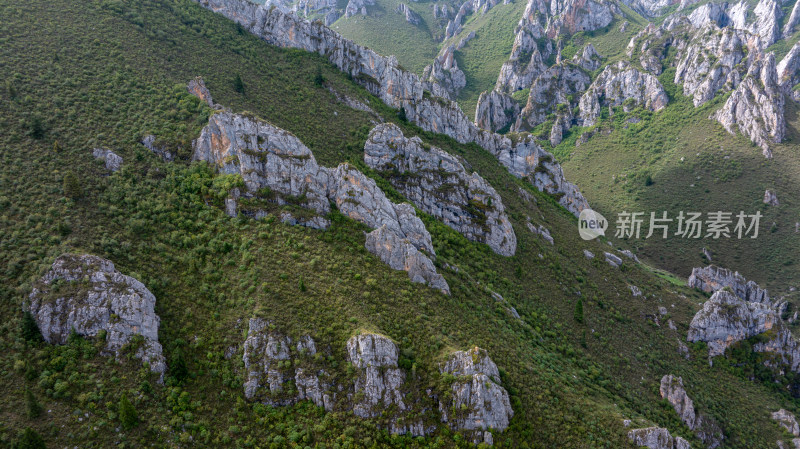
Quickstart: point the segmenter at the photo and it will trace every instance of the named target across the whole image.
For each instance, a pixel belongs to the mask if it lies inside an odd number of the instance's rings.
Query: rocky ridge
[[[455,56],[456,49],[452,44],[443,49],[440,53],[434,60],[432,64],[425,67],[422,78],[432,83],[438,83],[450,94],[451,98],[455,98],[466,85],[466,76],[459,68]]]
[[[650,427],[648,428],[634,429],[628,432],[628,437],[634,445],[641,447],[646,447],[650,449],[691,449],[690,443],[681,437],[673,437],[667,429],[658,427]]]
[[[36,322],[45,341],[52,344],[66,344],[73,330],[77,335],[105,339],[104,353],[120,356],[125,350],[132,350],[135,356],[148,364],[151,371],[159,374],[162,381],[166,366],[158,338],[159,318],[155,311],[156,298],[140,281],[120,273],[111,261],[92,255],[81,255],[65,254],[56,258],[50,270],[36,282],[29,296],[29,310]]]
[[[243,197],[263,200],[281,205],[291,203],[314,212],[313,216],[297,218],[287,215],[283,220],[316,228],[327,228],[329,222],[325,217],[330,211],[330,203],[334,202],[343,214],[374,229],[367,237],[367,248],[393,268],[406,270],[413,282],[425,283],[444,292],[450,292],[446,282],[436,270],[430,258],[435,255],[429,233],[409,205],[392,203],[371,179],[345,163],[334,169],[319,166],[310,150],[292,134],[263,121],[224,110],[211,116],[208,124],[193,143],[194,151],[193,159],[210,163],[221,173],[241,176],[244,183]],[[264,213],[257,208],[243,211],[258,218]]]
[[[474,142],[493,154],[516,176],[531,177],[540,164],[536,163],[519,164],[520,159],[535,160],[543,150],[530,138],[515,142],[508,138],[482,130],[472,123],[455,103],[445,98],[448,94],[440,85],[421,81],[416,75],[401,69],[395,57],[383,57],[342,37],[320,23],[310,22],[291,14],[286,14],[278,8],[270,8],[256,5],[245,0],[196,0],[202,6],[229,18],[269,43],[278,46],[304,49],[327,57],[331,62],[389,105],[404,109],[407,118],[425,130],[445,134],[462,143]],[[551,159],[548,163],[541,166],[535,174],[538,181],[535,185],[546,192],[560,197],[560,203],[576,215],[588,205],[576,187],[565,181],[561,167]]]
[[[476,173],[469,174],[459,160],[446,152],[434,147],[425,148],[418,137],[407,139],[395,124],[382,124],[372,129],[365,145],[365,162],[369,167],[389,174],[393,185],[422,210],[436,217],[471,240],[486,243],[496,253],[510,257],[516,252],[516,236],[509,220],[505,213],[501,198],[490,184]]]

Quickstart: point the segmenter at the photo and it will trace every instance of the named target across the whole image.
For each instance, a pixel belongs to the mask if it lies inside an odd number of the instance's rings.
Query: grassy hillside
[[[4,69],[0,103],[0,285],[0,447],[14,440],[28,426],[44,437],[49,447],[472,447],[458,435],[443,428],[424,440],[387,434],[384,420],[358,420],[346,406],[327,414],[307,403],[277,409],[244,401],[241,347],[249,317],[271,318],[288,335],[312,334],[331,362],[334,378],[348,380],[344,341],[360,330],[380,331],[394,339],[414,367],[409,383],[418,390],[441,387],[437,364],[448,352],[477,345],[487,349],[500,368],[515,411],[510,429],[494,436],[497,447],[627,447],[621,418],[637,419],[637,425],[658,424],[699,444],[658,395],[657,381],[667,372],[683,376],[697,407],[722,422],[729,447],[773,447],[781,432],[768,415],[782,406],[797,412],[798,404],[766,374],[735,358],[708,366],[702,344],[691,348],[693,358],[685,360],[676,348],[703,296],[680,285],[680,280],[628,262],[618,271],[601,260],[606,243],[580,241],[574,218],[549,198],[512,177],[484,150],[415,129],[316,55],[270,47],[229,22],[187,0],[26,1],[6,0],[0,7],[0,60]],[[184,91],[185,82],[202,74],[217,102],[239,111],[247,110],[302,138],[324,166],[350,160],[359,166],[371,116],[339,104],[329,88],[367,101],[388,121],[398,122],[405,132],[460,156],[500,192],[520,243],[515,257],[503,258],[422,214],[437,252],[437,265],[453,290],[450,297],[409,281],[406,273],[391,270],[363,248],[363,227],[334,213],[330,230],[318,231],[279,224],[274,215],[260,221],[227,218],[219,207],[226,191],[205,165],[188,163],[190,141],[198,134],[211,111]],[[24,341],[20,333],[21,307],[33,283],[62,252],[89,252],[112,260],[122,272],[138,278],[156,295],[161,324],[159,335],[170,369],[163,387],[136,361],[99,356],[98,342],[76,338],[62,347]],[[181,159],[165,164],[136,142],[148,132],[173,145]],[[90,154],[96,145],[111,148],[125,158],[123,170],[110,176]],[[119,414],[123,394],[133,403],[140,424],[122,429]],[[79,176],[82,194],[73,200],[64,196],[64,178],[69,172]],[[555,247],[526,230],[527,218],[552,230]],[[631,297],[629,284],[641,287],[647,297]],[[668,307],[669,315],[656,323],[657,306]],[[379,176],[376,180],[397,200],[401,197]],[[233,80],[241,76],[245,93],[236,93]],[[584,247],[599,256],[592,261],[583,256]],[[665,325],[668,318],[677,323],[677,333]],[[521,314],[518,320],[506,310],[511,305]],[[488,290],[499,292],[505,299],[498,303]]]
[[[719,211],[762,213],[761,230],[758,239],[653,239],[628,242],[638,248],[639,255],[683,276],[688,275],[692,267],[705,264],[700,250],[705,246],[715,253],[714,262],[737,270],[767,287],[774,296],[789,293],[789,287],[797,287],[799,269],[796,256],[800,246],[794,224],[800,220],[800,205],[795,194],[800,186],[799,125],[797,105],[787,101],[787,137],[784,143],[773,147],[774,159],[768,161],[745,136],[728,134],[721,125],[708,117],[723,104],[727,96],[721,96],[699,108],[694,108],[690,98],[682,96],[682,89],[672,83],[675,69],[669,69],[659,78],[670,94],[670,104],[659,113],[637,111],[627,114],[619,111],[598,125],[595,136],[579,147],[575,146],[576,139],[587,129],[575,128],[554,151],[563,162],[568,178],[577,183],[592,205],[608,217],[616,217],[617,212],[631,211],[669,211],[674,218],[679,210],[708,212]],[[766,189],[776,190],[780,203],[779,207],[766,206],[762,201]],[[642,118],[640,123],[627,123],[630,117]],[[797,298],[793,292],[788,298]]]

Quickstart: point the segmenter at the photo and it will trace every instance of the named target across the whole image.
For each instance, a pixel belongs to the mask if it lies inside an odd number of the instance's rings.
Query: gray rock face
[[[447,23],[444,40],[446,40],[458,34],[462,31],[462,23],[467,15],[480,12],[484,13],[501,2],[498,0],[466,0],[460,6],[454,18]]]
[[[348,18],[353,16],[360,13],[363,17],[367,15],[367,6],[371,6],[375,5],[374,0],[349,0],[345,9],[345,17]]]
[[[332,410],[333,403],[328,392],[329,386],[320,381],[320,373],[297,366],[293,372],[289,360],[298,357],[310,356],[316,353],[315,341],[309,336],[302,336],[295,346],[297,353],[293,353],[291,338],[271,329],[269,322],[259,318],[252,318],[249,322],[248,334],[244,344],[244,352],[243,359],[246,375],[244,386],[245,397],[249,400],[256,400],[273,405],[289,405],[301,400],[309,400],[318,406]],[[297,395],[286,396],[283,384],[294,379],[297,390]]]
[[[662,11],[668,7],[678,2],[675,0],[624,0],[623,2],[637,12],[645,17],[655,17],[661,15]]]
[[[355,390],[357,394],[363,395],[363,399],[355,403],[353,410],[356,415],[363,418],[369,418],[379,416],[383,410],[395,404],[401,412],[406,410],[406,405],[403,400],[404,395],[401,391],[405,378],[405,373],[397,367],[398,355],[398,348],[389,338],[375,334],[363,334],[349,338],[347,344],[348,360],[361,372],[355,383]]]
[[[681,437],[673,437],[667,429],[656,427],[645,428],[629,430],[628,437],[634,445],[641,447],[646,447],[650,449],[691,449],[690,445],[686,440]]]
[[[790,433],[795,436],[800,436],[800,426],[797,421],[795,416],[790,412],[784,409],[780,409],[780,410],[771,414],[771,419],[778,421],[779,425],[786,429]]]
[[[365,161],[368,166],[379,171],[392,173],[391,181],[401,192],[422,210],[440,219],[449,226],[471,240],[486,243],[498,254],[512,256],[516,249],[516,237],[504,209],[501,198],[491,186],[476,173],[468,175],[463,165],[453,156],[435,147],[424,148],[421,140],[416,137],[409,139],[405,137],[399,127],[393,124],[381,124],[373,129],[365,145]]]
[[[608,66],[595,80],[580,100],[580,115],[584,126],[591,126],[595,124],[600,112],[600,107],[611,106],[622,106],[626,113],[639,105],[653,111],[658,111],[664,108],[669,100],[666,93],[656,77],[648,73],[643,73],[632,67],[626,61],[621,61],[611,66]]]
[[[708,343],[710,357],[722,354],[731,344],[768,331],[779,325],[780,320],[775,311],[766,304],[746,301],[737,296],[730,290],[723,289],[715,292],[691,321],[687,338],[689,342],[702,341]]]
[[[440,402],[440,411],[442,415],[442,421],[449,424],[454,430],[485,430],[491,428],[497,430],[503,430],[508,427],[509,421],[513,415],[508,394],[504,388],[499,385],[500,380],[498,368],[489,357],[486,351],[476,347],[468,351],[458,351],[452,354],[449,359],[440,366],[440,372],[451,374],[457,378],[452,385],[452,398],[448,403]]]
[[[690,430],[694,431],[709,449],[713,449],[719,447],[724,439],[724,435],[716,421],[709,417],[698,413],[695,410],[693,402],[684,389],[682,378],[670,375],[666,375],[661,379],[660,390],[661,397],[668,400],[675,410],[678,415]]]
[[[419,25],[422,21],[421,17],[404,3],[400,3],[396,9],[396,13],[397,12],[404,15],[407,22],[413,25]]]
[[[290,224],[300,224],[317,228],[327,228],[329,222],[324,216],[330,212],[330,203],[334,202],[343,214],[374,229],[367,237],[367,248],[394,269],[407,270],[413,282],[423,282],[445,292],[450,292],[446,282],[437,272],[429,256],[435,256],[429,233],[410,206],[391,202],[372,180],[345,163],[334,169],[319,166],[310,150],[292,134],[263,121],[226,111],[214,114],[193,144],[195,150],[193,159],[212,163],[220,173],[241,175],[246,188],[242,195],[246,197],[262,196],[267,189],[270,201],[285,205],[289,200],[315,212],[318,216],[300,221],[288,214],[281,220]]]
[[[767,189],[764,194],[763,203],[767,204],[771,206],[779,206],[779,202],[776,193],[772,190]]]
[[[783,33],[783,38],[788,38],[795,31],[798,24],[800,24],[800,5],[796,2],[793,7],[789,17],[787,19],[784,24]]]
[[[606,252],[604,252],[605,259],[607,263],[609,263],[612,267],[617,268],[623,263],[621,259],[617,256],[613,254]]]
[[[546,29],[546,33],[549,38],[554,39],[561,35],[572,34],[582,31],[593,31],[609,25],[613,19],[614,14],[620,14],[618,6],[613,2],[601,0],[556,0],[551,3],[551,13],[553,17],[549,19]]]
[[[761,288],[758,284],[753,281],[748,281],[738,273],[730,270],[713,265],[705,267],[694,267],[688,281],[688,286],[692,288],[696,288],[708,293],[715,292],[724,288],[729,287],[735,295],[744,300],[750,302],[763,303],[769,306],[773,305],[770,300],[767,290]]]
[[[373,51],[345,39],[322,24],[305,20],[276,8],[255,5],[246,0],[196,0],[202,6],[220,14],[240,24],[246,29],[271,44],[283,47],[299,48],[322,55],[341,70],[349,74],[358,82],[389,105],[404,109],[408,119],[427,131],[445,134],[462,143],[475,142],[500,159],[509,170],[518,176],[530,176],[538,164],[528,165],[530,170],[523,175],[519,175],[520,164],[509,165],[505,164],[522,154],[534,156],[532,139],[515,145],[506,137],[480,130],[466,116],[455,103],[446,99],[447,91],[437,84],[422,82],[415,74],[402,70],[394,57],[382,57]],[[550,159],[550,163],[543,165],[536,177],[539,181],[536,185],[548,193],[562,197],[560,203],[576,214],[588,204],[575,186],[566,182],[560,167]],[[489,8],[495,4],[493,0],[470,0],[465,8]],[[431,97],[423,96],[426,90],[430,91]]]
[[[725,103],[721,109],[714,114],[713,118],[720,122],[730,134],[735,134],[736,128],[762,148],[766,156],[772,156],[768,145],[783,141],[785,131],[784,108],[784,98],[777,81],[774,53],[769,53],[762,58],[751,62],[746,76]]]
[[[210,107],[215,108],[215,104],[213,101],[210,91],[206,87],[202,78],[203,77],[198,76],[189,82],[187,86],[189,93],[197,97],[202,101],[206,103]]]
[[[438,56],[434,59],[433,63],[425,68],[423,74],[423,79],[427,80],[432,83],[439,83],[449,94],[454,99],[466,85],[466,79],[465,75],[459,68],[454,54],[456,50],[454,46],[450,45],[442,50]]]
[[[749,11],[749,5],[743,2],[735,3],[708,3],[697,8],[688,17],[694,26],[699,28],[710,23],[718,27],[729,27],[736,30],[746,31],[760,38],[758,44],[762,50],[777,41],[781,37],[780,22],[783,14],[779,4],[774,0],[760,0],[753,10]]]
[[[31,311],[46,342],[53,344],[66,344],[73,329],[78,335],[96,337],[101,331],[105,331],[105,352],[118,355],[131,343],[136,357],[149,364],[152,371],[163,376],[166,366],[158,338],[159,319],[154,310],[156,298],[141,282],[116,270],[112,262],[95,256],[64,254],[56,259],[51,268],[34,286],[29,298]]]
[[[531,222],[527,222],[527,226],[532,233],[539,234],[546,241],[552,245],[554,245],[554,241],[548,229],[542,225],[534,226]]]
[[[777,79],[786,94],[791,92],[792,88],[800,82],[800,43],[798,41],[776,67],[777,73]],[[798,3],[796,3],[794,10],[798,11]]]
[[[521,112],[513,128],[514,131],[522,131],[529,130],[546,121],[548,115],[555,112],[560,120],[564,122],[561,128],[568,129],[573,120],[572,111],[577,102],[577,94],[586,90],[591,85],[591,79],[588,72],[574,63],[564,61],[545,70],[533,81],[526,106]]]
[[[107,149],[101,148],[94,148],[93,151],[93,156],[97,159],[103,160],[105,163],[105,168],[110,171],[114,172],[118,171],[121,167],[123,163],[123,158],[112,151]]]
[[[475,120],[476,126],[494,132],[499,130],[514,122],[521,109],[519,105],[513,98],[506,94],[493,89],[492,91],[481,93],[476,107]]]

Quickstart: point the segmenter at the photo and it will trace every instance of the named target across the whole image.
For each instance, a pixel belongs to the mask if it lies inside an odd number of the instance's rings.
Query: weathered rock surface
[[[712,24],[718,27],[728,27],[732,29],[746,31],[759,37],[758,47],[762,50],[776,42],[781,36],[780,26],[779,22],[783,15],[780,4],[774,0],[760,0],[752,11],[748,11],[750,6],[746,2],[732,3],[707,3],[694,10],[688,17],[694,26],[699,28],[708,24]]]
[[[539,235],[546,241],[552,245],[554,245],[554,240],[550,233],[548,229],[542,225],[535,226],[530,221],[527,224],[528,229],[532,232]]]
[[[353,16],[360,13],[363,17],[367,15],[367,6],[371,6],[375,5],[374,0],[349,0],[346,6],[345,11],[345,17],[348,18]]]
[[[689,288],[696,288],[708,293],[716,292],[728,286],[736,296],[746,301],[759,303],[763,303],[769,306],[772,306],[767,290],[761,288],[758,284],[753,281],[748,281],[737,272],[713,265],[705,267],[694,267],[688,281]]]
[[[525,108],[520,113],[513,127],[513,131],[524,131],[529,130],[546,121],[548,115],[554,112],[563,123],[560,127],[564,130],[568,129],[573,121],[572,110],[577,103],[578,93],[585,91],[591,84],[590,73],[575,63],[564,61],[545,70],[533,81]]]
[[[737,128],[743,134],[747,136],[764,150],[765,156],[772,156],[769,147],[771,143],[777,143],[782,141],[785,133],[784,106],[784,97],[778,84],[774,53],[769,53],[762,58],[751,62],[747,74],[728,99],[720,110],[712,116],[722,124],[729,133],[735,134]]]
[[[462,31],[462,25],[464,20],[468,15],[479,12],[484,13],[501,2],[498,0],[467,0],[462,3],[453,19],[448,22],[446,27],[444,40],[448,39],[458,34]]]
[[[785,22],[784,21],[783,36],[784,38],[788,38],[795,31],[798,24],[800,24],[800,3],[795,2],[794,6],[789,16]]]
[[[650,449],[691,449],[690,445],[686,440],[681,437],[673,437],[667,429],[656,427],[635,429],[628,432],[628,437],[634,445],[641,447],[646,447]]]
[[[455,56],[456,49],[452,44],[442,50],[438,56],[434,59],[433,63],[425,68],[423,74],[423,79],[427,80],[432,83],[437,83],[445,89],[454,99],[466,85],[466,76],[459,68]]]
[[[781,409],[771,414],[771,419],[778,421],[778,423],[790,433],[795,436],[800,436],[800,426],[797,421],[795,415],[785,409]]]
[[[520,105],[510,96],[497,90],[493,90],[488,92],[483,92],[479,97],[475,115],[475,124],[480,128],[495,132],[507,126],[515,120],[521,110]]]
[[[114,172],[118,171],[121,167],[123,163],[123,158],[112,151],[107,149],[101,148],[94,148],[93,151],[93,156],[97,159],[103,160],[105,163],[105,168],[110,171]]]
[[[455,376],[456,380],[452,384],[452,399],[446,403],[441,401],[439,408],[442,415],[442,421],[449,424],[452,429],[474,431],[490,429],[503,430],[508,427],[509,421],[513,415],[508,394],[504,388],[499,385],[500,379],[498,369],[485,350],[476,347],[468,351],[458,351],[452,354],[449,359],[440,366],[440,371]],[[484,436],[478,433],[477,437]]]
[[[792,90],[793,87],[800,83],[800,42],[797,42],[791,49],[783,59],[778,64],[776,68],[777,72],[777,81],[781,86],[785,93],[789,94]],[[797,10],[800,2],[795,4],[795,10]]]
[[[96,256],[64,254],[56,259],[51,268],[34,286],[29,298],[29,310],[34,317],[45,341],[52,344],[66,344],[73,329],[78,335],[94,337],[105,331],[105,352],[119,355],[129,344],[136,357],[149,364],[150,370],[163,376],[166,366],[158,338],[159,318],[154,310],[156,298],[141,282],[116,270],[112,262]]]
[[[401,413],[407,408],[403,400],[405,394],[401,391],[405,378],[405,374],[398,366],[398,348],[389,338],[375,334],[362,334],[350,338],[347,343],[348,360],[361,371],[355,382],[355,392],[363,395],[363,399],[354,404],[353,410],[356,415],[363,418],[369,418],[379,416],[383,410],[395,404]]]
[[[309,149],[290,133],[258,119],[224,111],[212,115],[207,125],[193,144],[195,151],[193,159],[212,163],[221,173],[242,175],[246,189],[242,196],[261,197],[266,189],[270,201],[281,205],[291,201],[318,214],[310,219],[299,220],[287,214],[285,222],[326,229],[330,222],[324,217],[330,210],[330,203],[334,202],[341,213],[376,230],[367,237],[367,248],[394,269],[405,269],[414,282],[424,282],[445,292],[450,292],[446,282],[437,272],[429,256],[435,256],[429,233],[410,206],[392,203],[374,181],[345,163],[334,169],[320,167]]]
[[[435,147],[425,148],[418,137],[407,139],[395,124],[380,124],[372,130],[365,145],[365,161],[368,166],[379,171],[390,173],[393,185],[422,210],[440,219],[446,224],[471,240],[485,243],[498,254],[510,256],[516,252],[516,236],[503,207],[502,200],[491,185],[476,173],[469,174],[457,158]]]
[[[269,322],[259,318],[252,318],[249,322],[248,334],[244,344],[243,362],[245,367],[246,379],[244,386],[245,397],[250,400],[256,400],[273,405],[289,405],[301,400],[310,400],[313,404],[332,411],[333,403],[329,385],[319,379],[324,372],[301,367],[292,368],[288,360],[293,359],[300,360],[304,357],[313,356],[316,352],[315,341],[309,336],[302,336],[293,347],[291,338],[272,329]],[[298,393],[287,395],[283,385],[293,379]]]
[[[682,378],[671,375],[666,375],[661,379],[660,388],[660,393],[662,398],[666,399],[673,407],[680,418],[705,444],[709,449],[713,449],[719,447],[724,439],[724,434],[716,421],[709,417],[696,412],[693,402],[685,391]]]
[[[626,113],[636,107],[643,107],[653,111],[658,111],[664,108],[668,102],[668,98],[662,86],[656,77],[648,73],[643,73],[632,67],[626,61],[622,61],[607,67],[595,80],[580,100],[580,115],[584,126],[591,126],[595,124],[600,114],[600,108],[608,106],[622,106]]]
[[[611,265],[612,267],[617,268],[623,264],[622,259],[615,255],[607,252],[604,252],[605,257],[605,261]]]
[[[521,164],[508,165],[509,161],[517,159],[517,155],[536,159],[532,146],[537,146],[530,138],[515,144],[508,138],[479,129],[468,119],[455,102],[447,100],[447,91],[437,84],[423,82],[414,74],[401,69],[395,57],[382,57],[373,51],[345,39],[320,23],[304,20],[292,14],[286,14],[279,9],[255,5],[246,0],[195,0],[204,7],[231,19],[271,44],[283,47],[298,48],[317,53],[328,58],[331,62],[389,105],[404,109],[408,119],[425,130],[445,134],[462,143],[475,142],[500,159],[509,170],[517,176],[530,176],[539,163],[525,164],[529,170],[520,175]],[[561,167],[550,159],[550,163],[543,165],[537,175],[537,187],[551,194],[561,196],[560,203],[576,214],[583,208],[588,207],[585,200],[575,186],[565,181]],[[487,3],[483,0],[471,0],[466,8],[489,8],[495,4],[491,0]],[[426,90],[430,91],[431,96],[423,95]]]
[[[422,18],[415,12],[404,3],[400,3],[396,9],[396,12],[404,15],[406,21],[413,25],[418,25],[422,22]]]
[[[572,34],[583,31],[593,31],[604,27],[610,24],[615,14],[619,14],[620,10],[614,2],[602,0],[556,0],[551,3],[550,12],[552,16],[548,21],[546,28],[546,33],[549,38],[554,39],[561,35]]]

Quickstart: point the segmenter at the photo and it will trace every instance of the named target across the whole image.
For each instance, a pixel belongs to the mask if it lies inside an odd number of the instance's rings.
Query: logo
[[[587,240],[592,240],[600,236],[605,236],[605,231],[608,227],[608,220],[599,213],[587,208],[580,212],[578,221],[579,233],[582,239]]]

